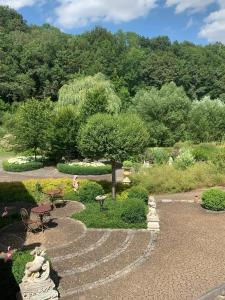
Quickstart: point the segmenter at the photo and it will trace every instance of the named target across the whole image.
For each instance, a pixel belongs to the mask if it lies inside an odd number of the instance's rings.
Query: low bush
[[[86,209],[81,212],[74,214],[72,218],[77,219],[84,223],[88,228],[109,228],[113,229],[120,228],[135,228],[139,229],[147,227],[146,221],[139,223],[125,223],[121,217],[124,207],[122,202],[108,198],[104,204],[104,210],[100,211],[99,203],[95,202],[85,203]]]
[[[89,164],[91,165],[69,164],[60,163],[58,164],[57,165],[57,169],[61,172],[66,174],[79,175],[97,175],[110,174],[112,170],[110,165],[104,165],[96,166]]]
[[[212,162],[217,168],[219,172],[223,172],[224,174],[225,170],[225,149],[223,148],[219,148],[221,149],[218,149],[216,153],[214,155],[211,160]]]
[[[190,150],[188,149],[184,149],[183,151],[182,149],[180,153],[175,160],[175,166],[180,169],[185,169],[191,166],[195,163],[195,160]]]
[[[141,223],[146,221],[146,207],[144,203],[144,202],[141,201],[136,199],[130,199],[124,202],[123,203],[123,210],[121,216],[122,220],[127,223],[133,223],[131,224],[137,223]]]
[[[123,168],[127,168],[128,169],[133,167],[133,162],[131,161],[127,161],[129,160],[123,162]]]
[[[202,206],[207,209],[215,211],[220,211],[225,210],[225,192],[220,189],[216,188],[214,188],[204,192],[202,195]]]
[[[0,202],[6,203],[19,201],[30,202],[36,203],[42,200],[42,194],[37,192],[37,183],[41,185],[43,191],[45,192],[48,190],[55,189],[62,185],[64,188],[65,193],[64,198],[68,200],[78,200],[77,197],[78,193],[74,192],[72,184],[72,180],[69,178],[57,178],[59,179],[51,178],[44,179],[32,179],[26,180],[19,182],[0,182]],[[81,186],[89,181],[87,180],[78,179],[79,184],[80,188]]]
[[[148,155],[150,162],[157,164],[165,164],[167,163],[169,159],[169,154],[167,150],[163,148],[152,148],[148,150]]]
[[[4,161],[3,164],[3,168],[5,171],[12,172],[21,172],[35,170],[39,169],[43,167],[43,163],[41,162],[36,161],[23,163],[24,164],[11,163],[7,161]]]
[[[104,193],[104,191],[101,185],[95,182],[87,182],[87,183],[80,187],[79,192],[79,197],[80,201],[85,203],[88,202],[94,201],[97,196],[99,195],[103,195]]]
[[[150,169],[142,168],[139,173],[133,175],[132,178],[134,184],[140,184],[146,188],[150,193],[168,193],[183,192],[192,190],[197,188],[208,187],[212,187],[217,185],[221,185],[225,183],[225,174],[218,171],[217,167],[211,163],[198,162],[186,169],[178,169],[173,166],[166,165],[158,166],[154,166]]]
[[[148,203],[148,193],[147,189],[139,185],[140,186],[134,186],[128,190],[128,199],[137,199],[143,201],[143,202]]]
[[[192,152],[192,156],[193,155],[196,161],[207,161],[211,160],[216,153],[217,151],[216,145],[212,144],[199,144],[201,145],[193,146]]]

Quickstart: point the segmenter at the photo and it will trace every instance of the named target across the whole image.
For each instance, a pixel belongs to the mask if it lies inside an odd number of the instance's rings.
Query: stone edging
[[[159,218],[156,208],[156,202],[154,197],[153,196],[149,196],[148,199],[148,207],[149,211],[147,217],[147,227],[149,231],[159,232],[160,231]]]
[[[225,298],[225,284],[223,284],[214,289],[210,291],[201,297],[195,300],[224,300]]]
[[[196,203],[196,201],[192,200],[179,200],[165,199],[160,199],[162,200],[157,200],[158,203]]]

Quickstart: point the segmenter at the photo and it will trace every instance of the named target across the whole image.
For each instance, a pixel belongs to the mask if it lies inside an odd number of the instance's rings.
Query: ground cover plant
[[[125,203],[126,201],[123,202],[109,198],[105,202],[103,211],[100,211],[99,204],[94,201],[85,204],[86,207],[84,211],[74,214],[72,217],[79,220],[85,224],[89,228],[147,228],[146,220],[146,216],[144,219],[143,213],[143,209],[140,210],[141,217],[133,218],[132,220],[132,215],[136,207],[132,202],[131,206],[133,207],[132,212],[128,211],[128,209]],[[125,211],[127,218],[122,219],[122,213],[123,215]],[[147,206],[144,206],[145,212],[145,217],[147,213]],[[139,200],[135,200],[140,202],[142,207],[142,202]],[[134,221],[136,222],[130,222],[130,220]],[[139,212],[137,212],[137,213],[139,217]],[[131,215],[129,219],[128,215]]]
[[[225,192],[222,190],[217,188],[213,188],[206,191],[202,194],[202,206],[207,209],[215,211],[221,211],[225,210]]]
[[[68,174],[79,175],[97,175],[110,174],[112,171],[112,169],[110,165],[106,165],[100,162],[87,163],[85,162],[79,162],[75,163],[61,163],[57,164],[57,168],[60,172]]]

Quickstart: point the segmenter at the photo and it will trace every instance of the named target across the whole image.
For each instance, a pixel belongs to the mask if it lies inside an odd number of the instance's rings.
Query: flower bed
[[[68,164],[59,163],[57,166],[57,168],[60,172],[68,174],[77,175],[97,175],[110,174],[111,172],[111,166],[109,165],[104,164],[100,162],[93,162],[89,163],[83,162],[76,162],[74,163],[66,163]]]
[[[20,157],[12,158],[8,160],[3,162],[3,168],[5,171],[12,172],[18,172],[29,171],[39,169],[43,167],[43,158],[41,157],[37,157],[36,160],[36,162],[33,156],[28,157],[24,157],[22,156]]]

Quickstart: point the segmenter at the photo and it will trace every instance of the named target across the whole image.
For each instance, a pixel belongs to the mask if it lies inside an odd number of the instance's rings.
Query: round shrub
[[[57,169],[61,172],[66,174],[79,175],[97,175],[110,174],[112,170],[110,165],[95,166],[89,165],[72,164],[68,164],[58,163],[57,165]]]
[[[137,199],[142,201],[146,203],[148,203],[148,193],[147,189],[143,188],[145,187],[139,186],[133,186],[132,188],[128,190],[128,198],[131,199]]]
[[[123,203],[123,207],[121,217],[124,222],[129,223],[141,223],[146,221],[146,213],[145,206],[144,202],[141,201],[136,199],[130,199],[124,202]]]
[[[126,160],[128,161],[124,161],[123,164],[123,168],[128,169],[132,168],[133,166],[133,165],[132,161]]]
[[[202,195],[202,206],[207,209],[215,211],[218,211],[225,210],[225,192],[219,189],[215,188],[214,188],[204,192]]]
[[[95,182],[88,182],[80,187],[79,192],[79,197],[80,201],[85,203],[86,202],[90,202],[94,201],[97,196],[99,195],[103,195],[104,193],[104,191],[101,185]]]
[[[7,161],[4,161],[3,164],[3,168],[5,171],[12,172],[21,172],[35,170],[39,169],[43,167],[43,163],[41,162],[35,161],[23,163],[24,164],[11,163]]]

